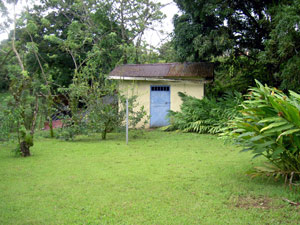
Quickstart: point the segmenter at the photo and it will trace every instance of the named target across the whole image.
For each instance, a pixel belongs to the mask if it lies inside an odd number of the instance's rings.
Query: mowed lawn
[[[281,199],[285,198],[295,201],[300,201],[300,192],[291,191],[279,182],[260,178],[251,179],[244,173],[255,165],[261,165],[264,159],[258,159],[251,161],[251,155],[247,153],[239,153],[239,149],[230,145],[225,145],[223,141],[214,136],[155,131],[146,131],[144,136],[130,140],[128,147],[124,140],[124,134],[109,134],[107,141],[102,141],[97,137],[82,137],[73,142],[38,138],[32,150],[33,156],[28,158],[17,158],[10,152],[14,145],[1,143],[0,148],[0,224],[185,224],[300,224],[300,210]]]

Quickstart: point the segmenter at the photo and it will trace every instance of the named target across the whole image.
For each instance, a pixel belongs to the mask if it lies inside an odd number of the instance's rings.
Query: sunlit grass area
[[[54,139],[37,138],[32,151],[32,157],[24,158],[16,158],[11,151],[15,145],[11,143],[1,143],[0,148],[0,224],[298,224],[300,220],[300,210],[281,199],[285,198],[295,201],[300,201],[300,194],[285,187],[282,183],[260,178],[251,179],[244,174],[254,166],[262,163],[263,159],[251,160],[251,154],[241,153],[236,147],[226,144],[216,136],[155,131],[146,131],[144,135],[134,139],[132,135],[129,144],[125,145],[124,134],[109,134],[107,141],[101,141],[99,136],[88,137],[84,136],[78,137],[74,142],[65,142]]]

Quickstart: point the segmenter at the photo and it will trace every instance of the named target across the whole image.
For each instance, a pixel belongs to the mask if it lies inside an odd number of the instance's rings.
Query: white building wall
[[[166,81],[136,81],[124,80],[119,82],[119,89],[121,93],[127,96],[137,95],[137,101],[139,104],[138,108],[143,105],[148,115],[150,115],[150,85],[170,85],[170,109],[173,111],[180,111],[181,100],[179,96],[178,97],[178,92],[182,92],[194,97],[202,99],[204,95],[204,83],[197,81],[194,82],[190,81],[178,81],[174,82]],[[146,127],[149,127],[149,123],[148,123]],[[144,123],[140,123],[139,126],[140,126]]]

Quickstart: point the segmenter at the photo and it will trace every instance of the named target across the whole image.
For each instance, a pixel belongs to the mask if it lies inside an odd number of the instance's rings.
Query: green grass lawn
[[[129,145],[125,145],[124,134],[108,134],[108,140],[104,141],[94,137],[83,137],[73,142],[65,142],[57,140],[38,138],[32,150],[32,157],[24,158],[17,158],[10,152],[14,145],[10,144],[0,144],[0,224],[185,224],[300,224],[300,209],[289,205],[281,199],[285,198],[295,201],[300,201],[300,194],[285,188],[282,183],[260,178],[251,179],[244,174],[254,165],[262,163],[263,159],[251,161],[251,156],[247,153],[240,153],[237,148],[226,144],[214,136],[171,132],[147,131],[144,136],[136,139],[131,139]]]

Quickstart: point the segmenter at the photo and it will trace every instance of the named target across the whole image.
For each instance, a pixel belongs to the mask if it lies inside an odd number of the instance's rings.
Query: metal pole
[[[128,113],[129,115],[128,108],[128,99],[126,99],[126,143],[128,146]]]

